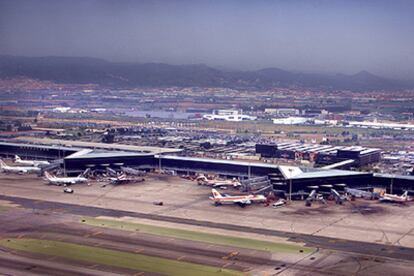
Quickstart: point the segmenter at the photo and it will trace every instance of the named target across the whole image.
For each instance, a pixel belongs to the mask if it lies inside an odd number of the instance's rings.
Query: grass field
[[[123,268],[139,271],[150,272],[166,275],[189,276],[203,276],[216,275],[229,276],[246,275],[246,273],[227,269],[178,261],[132,253],[106,249],[102,248],[48,240],[30,239],[22,238],[24,239],[4,239],[0,240],[0,246],[15,250],[61,257],[72,260]]]
[[[182,239],[211,243],[215,244],[233,246],[250,249],[287,253],[310,253],[316,249],[297,245],[285,243],[280,243],[230,236],[221,235],[173,228],[163,227],[136,223],[105,219],[98,218],[84,217],[81,221],[86,224],[94,226],[104,227],[122,230],[140,232],[150,234]]]

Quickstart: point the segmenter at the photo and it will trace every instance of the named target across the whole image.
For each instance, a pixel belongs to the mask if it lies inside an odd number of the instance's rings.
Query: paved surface
[[[126,232],[118,230],[91,226],[80,223],[81,217],[73,215],[69,206],[59,206],[67,208],[65,213],[49,209],[27,209],[22,204],[20,208],[12,208],[0,214],[0,221],[2,225],[0,232],[0,238],[4,239],[11,238],[17,239],[26,238],[53,240],[140,254],[217,267],[224,267],[232,270],[253,272],[258,269],[271,271],[274,267],[285,265],[282,261],[273,259],[272,253],[266,251],[247,249],[231,246],[216,245],[202,242],[186,240],[134,232]],[[25,271],[47,275],[99,275],[99,271],[103,273],[134,274],[143,272],[123,269],[117,267],[105,266],[66,260],[62,258],[50,257],[46,258],[32,253],[23,253],[4,248],[1,250],[6,253],[0,260],[0,272],[13,275],[17,272]],[[296,257],[288,257],[293,261],[297,261],[308,255],[304,253],[298,253]],[[35,260],[40,259],[45,260],[41,264]],[[57,262],[62,262],[63,266],[56,266]],[[145,276],[155,274],[145,272]],[[237,253],[232,256],[233,251]],[[12,258],[16,254],[16,258]]]
[[[68,213],[86,216],[132,217],[139,218],[171,222],[183,224],[202,226],[212,228],[217,228],[236,231],[283,237],[291,241],[302,242],[311,247],[316,247],[325,249],[349,252],[354,253],[370,255],[414,261],[414,248],[379,244],[340,239],[334,239],[327,237],[312,235],[302,234],[251,227],[223,223],[173,217],[161,215],[126,211],[111,209],[77,205],[73,204],[51,202],[49,201],[41,201],[23,198],[0,196],[0,199],[9,201],[19,205],[25,208],[40,210],[54,210],[59,212]]]
[[[367,200],[358,200],[354,202],[347,202],[343,205],[337,205],[329,200],[327,205],[314,204],[310,207],[305,207],[303,202],[298,201],[279,209],[275,209],[261,205],[253,205],[243,209],[230,205],[226,206],[214,207],[208,199],[212,189],[207,186],[199,186],[194,182],[176,177],[152,174],[146,177],[146,181],[141,183],[114,187],[109,185],[102,189],[101,182],[91,181],[89,185],[77,185],[73,186],[75,193],[70,195],[63,193],[61,187],[45,185],[45,181],[38,177],[32,175],[22,176],[0,174],[0,195],[12,196],[42,200],[52,200],[58,202],[136,212],[163,215],[172,217],[187,218],[261,228],[296,233],[322,236],[341,239],[408,247],[414,247],[414,203],[403,205],[389,205]],[[154,206],[155,201],[163,201],[165,206]],[[229,189],[225,193],[237,193]]]
[[[396,275],[414,275],[414,205],[386,205],[371,201],[346,202],[342,207],[331,202],[326,205],[315,204],[310,208],[303,206],[303,202],[295,202],[283,208],[275,209],[261,205],[253,205],[243,209],[236,206],[226,206],[214,207],[208,199],[210,188],[178,177],[158,175],[149,175],[143,183],[130,185],[102,187],[102,182],[91,181],[89,185],[75,185],[75,194],[63,194],[62,187],[48,186],[41,178],[31,175],[0,175],[0,237],[22,235],[62,239],[107,247],[115,246],[127,251],[129,242],[142,248],[146,254],[175,257],[190,256],[189,261],[222,264],[223,260],[217,257],[223,252],[211,250],[192,242],[152,240],[147,245],[143,239],[131,236],[132,240],[122,241],[126,233],[112,230],[104,230],[109,236],[96,237],[85,232],[74,235],[78,231],[99,231],[80,225],[75,226],[81,216],[101,216],[135,220],[140,223],[217,233],[284,242],[300,242],[319,249],[310,256],[292,257],[281,254],[263,255],[256,261],[246,261],[242,259],[230,264],[236,269],[250,269],[251,274],[262,275],[271,274],[286,275],[347,275],[351,274],[378,275],[386,273]],[[99,266],[91,268],[102,272],[127,274],[136,273],[128,271]],[[164,243],[173,248],[177,245],[179,255],[164,247]],[[88,268],[79,264],[68,263],[64,260],[58,260],[65,265]],[[13,211],[2,211],[3,206],[13,206]],[[157,201],[164,201],[164,206],[153,205]],[[18,272],[22,264],[16,264]],[[60,234],[52,231],[59,228]],[[226,193],[237,193],[229,189]]]

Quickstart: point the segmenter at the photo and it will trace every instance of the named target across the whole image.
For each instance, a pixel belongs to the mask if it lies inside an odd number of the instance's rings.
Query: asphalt
[[[308,246],[324,249],[381,257],[390,258],[401,260],[414,261],[414,248],[380,244],[332,238],[322,236],[296,233],[259,228],[216,222],[205,221],[185,218],[180,218],[162,215],[110,209],[72,204],[38,200],[0,195],[0,200],[7,200],[28,209],[45,210],[85,216],[100,216],[123,217],[127,216],[158,221],[162,221],[213,228],[238,231],[238,232],[253,233],[286,238],[290,241],[304,243]]]

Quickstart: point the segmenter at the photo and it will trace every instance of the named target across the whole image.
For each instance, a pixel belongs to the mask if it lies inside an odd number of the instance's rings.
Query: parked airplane
[[[122,166],[121,168],[122,172],[126,173],[130,175],[139,176],[144,176],[146,175],[146,171],[142,170],[139,170],[128,167],[124,167]]]
[[[224,187],[231,186],[236,188],[237,187],[241,186],[241,183],[236,179],[235,178],[231,180],[214,180],[216,179],[211,180],[206,177],[207,176],[201,175],[196,178],[196,179],[199,185],[207,185],[215,187]]]
[[[115,177],[110,178],[110,182],[115,185],[124,184],[134,182],[141,182],[145,180],[144,178],[139,179],[135,178],[128,177],[125,173],[122,173],[122,174]]]
[[[378,199],[379,197],[379,193],[372,192],[368,191],[360,190],[362,189],[345,188],[345,192],[351,196],[351,199],[354,198],[374,199]]]
[[[406,191],[400,196],[397,195],[384,193],[381,195],[380,196],[379,200],[382,202],[402,203],[412,200],[410,199],[412,198],[408,196],[408,191]]]
[[[42,169],[38,167],[26,166],[9,166],[6,164],[4,162],[1,158],[0,161],[0,170],[7,173],[17,173],[21,174],[30,173],[39,173],[41,170]]]
[[[262,195],[249,195],[229,196],[230,195],[225,196],[221,195],[216,189],[212,189],[212,195],[214,195],[208,198],[213,201],[216,206],[223,204],[236,204],[243,208],[247,205],[249,205],[254,202],[264,202],[266,201],[266,197]]]
[[[53,175],[52,175],[46,171],[44,174],[47,181],[51,184],[59,186],[62,185],[68,185],[81,183],[85,183],[89,180],[81,175],[84,175],[82,174],[76,177],[57,177]]]
[[[37,166],[35,167],[41,166],[45,166],[51,164],[47,161],[39,160],[23,160],[17,155],[15,155],[15,157],[14,162],[19,164],[31,166]]]

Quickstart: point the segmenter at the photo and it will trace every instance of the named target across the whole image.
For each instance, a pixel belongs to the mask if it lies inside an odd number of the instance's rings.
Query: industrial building
[[[256,153],[265,158],[279,158],[299,160],[307,160],[322,165],[327,165],[341,162],[349,160],[354,160],[352,162],[343,163],[350,167],[355,167],[357,168],[379,162],[381,158],[381,150],[374,148],[368,148],[357,146],[338,146],[314,144],[294,143],[276,143],[272,144],[256,144]]]

